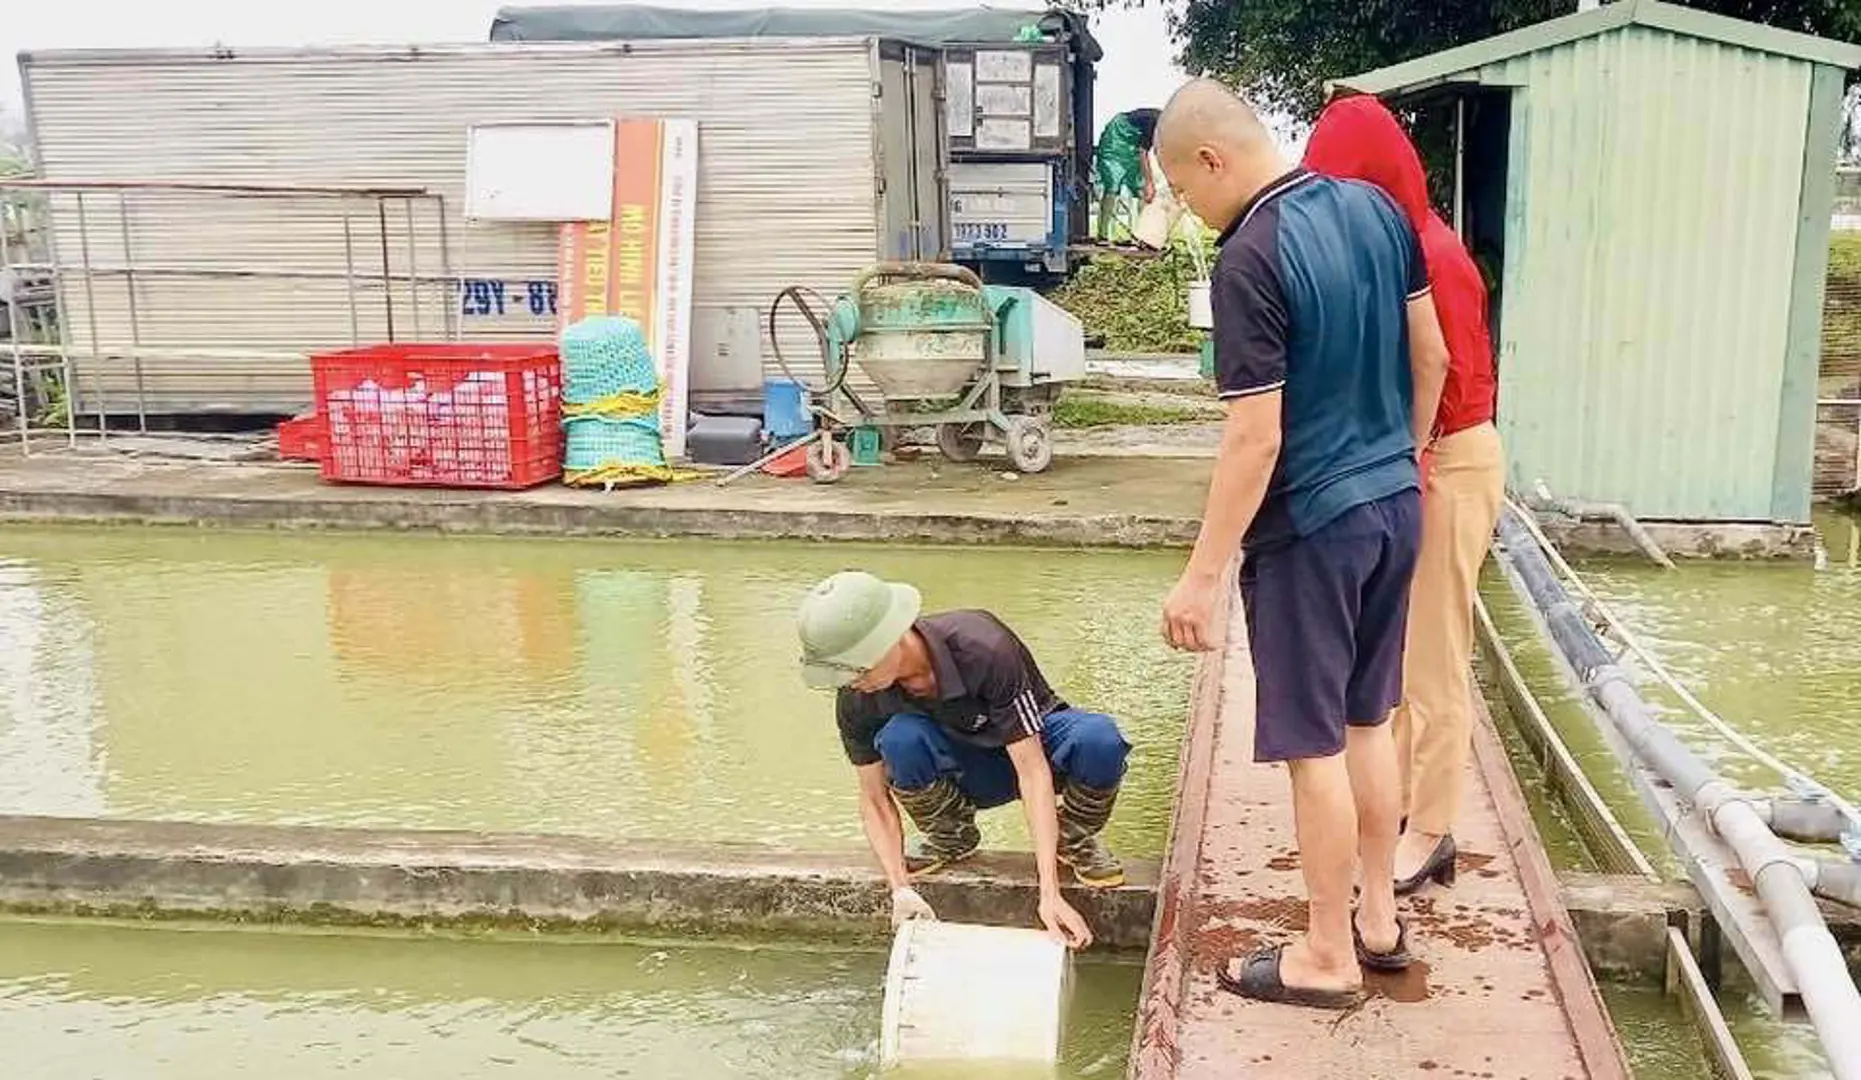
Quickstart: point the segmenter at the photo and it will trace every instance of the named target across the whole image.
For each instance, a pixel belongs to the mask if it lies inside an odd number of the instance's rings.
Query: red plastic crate
[[[318,419],[324,438],[321,477],[328,482],[521,490],[559,477],[562,454],[560,359],[553,345],[413,344],[380,345],[311,357]]]
[[[280,423],[276,429],[279,447],[279,455],[282,459],[295,461],[320,462],[323,456],[323,423],[314,411]]]

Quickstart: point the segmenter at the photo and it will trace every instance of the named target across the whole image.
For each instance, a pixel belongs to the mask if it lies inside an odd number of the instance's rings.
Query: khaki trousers
[[[1505,467],[1500,437],[1489,422],[1436,440],[1424,483],[1422,544],[1411,593],[1404,666],[1404,701],[1395,713],[1394,730],[1402,773],[1404,803],[1410,830],[1429,835],[1451,835],[1462,802],[1474,714],[1470,685],[1474,600],[1479,576],[1504,499]]]

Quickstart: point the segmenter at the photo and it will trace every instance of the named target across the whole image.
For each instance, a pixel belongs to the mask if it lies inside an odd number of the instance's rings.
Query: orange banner
[[[577,222],[563,225],[559,248],[559,330],[589,315],[624,315],[639,321],[656,356],[660,352],[655,314],[659,245],[659,214],[662,192],[662,125],[656,120],[620,118],[616,124],[613,209],[611,222]]]
[[[617,118],[611,221],[564,224],[559,235],[557,331],[592,315],[625,315],[639,322],[662,379],[662,432],[668,457],[683,457],[688,396],[689,331],[697,174],[697,127],[691,121]]]

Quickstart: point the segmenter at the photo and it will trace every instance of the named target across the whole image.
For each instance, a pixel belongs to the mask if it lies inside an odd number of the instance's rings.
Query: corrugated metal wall
[[[424,337],[438,337],[450,314],[468,339],[549,336],[555,319],[531,283],[554,283],[555,227],[462,221],[466,131],[470,124],[631,114],[691,118],[701,126],[693,321],[733,306],[765,308],[779,288],[799,282],[833,296],[877,256],[872,45],[864,40],[586,46],[469,46],[432,49],[246,53],[225,60],[179,53],[34,55],[23,66],[44,175],[50,180],[149,180],[260,184],[391,185],[429,188],[446,199],[453,274],[503,286],[502,302],[479,303],[437,283],[424,287],[417,317]],[[136,279],[142,346],[161,355],[145,361],[150,412],[222,408],[290,408],[310,398],[304,352],[350,344],[342,203],[325,200],[234,200],[220,195],[127,195],[135,265],[305,271],[314,276],[292,280],[146,273]],[[373,202],[347,202],[361,290],[358,322],[363,342],[387,337],[382,240]],[[127,358],[90,361],[89,309],[80,282],[71,279],[64,290],[85,408],[92,408],[100,375],[114,411],[134,411],[135,388]],[[438,210],[428,201],[409,206],[389,206],[386,263],[392,275],[441,273]],[[97,338],[106,353],[128,350],[128,291],[120,275],[95,279]],[[124,263],[114,195],[86,198],[91,261],[111,267]],[[56,204],[58,254],[68,264],[79,255],[78,222],[69,196]],[[416,317],[405,280],[394,284],[396,335],[411,338]],[[798,319],[788,351],[818,370],[818,349]]]
[[[1793,281],[1799,195],[1812,66],[1803,62],[1637,27],[1529,55],[1482,74],[1524,87],[1514,97],[1501,367],[1501,417],[1515,486],[1543,480],[1560,495],[1623,502],[1640,516],[1687,519],[1769,519]]]

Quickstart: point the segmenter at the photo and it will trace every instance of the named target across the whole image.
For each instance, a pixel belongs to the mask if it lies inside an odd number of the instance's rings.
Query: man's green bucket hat
[[[920,592],[910,585],[887,583],[868,573],[843,571],[815,586],[802,603],[796,619],[802,650],[802,676],[809,686],[819,689],[832,689],[846,686],[876,664],[907,634],[921,613],[922,603]]]

